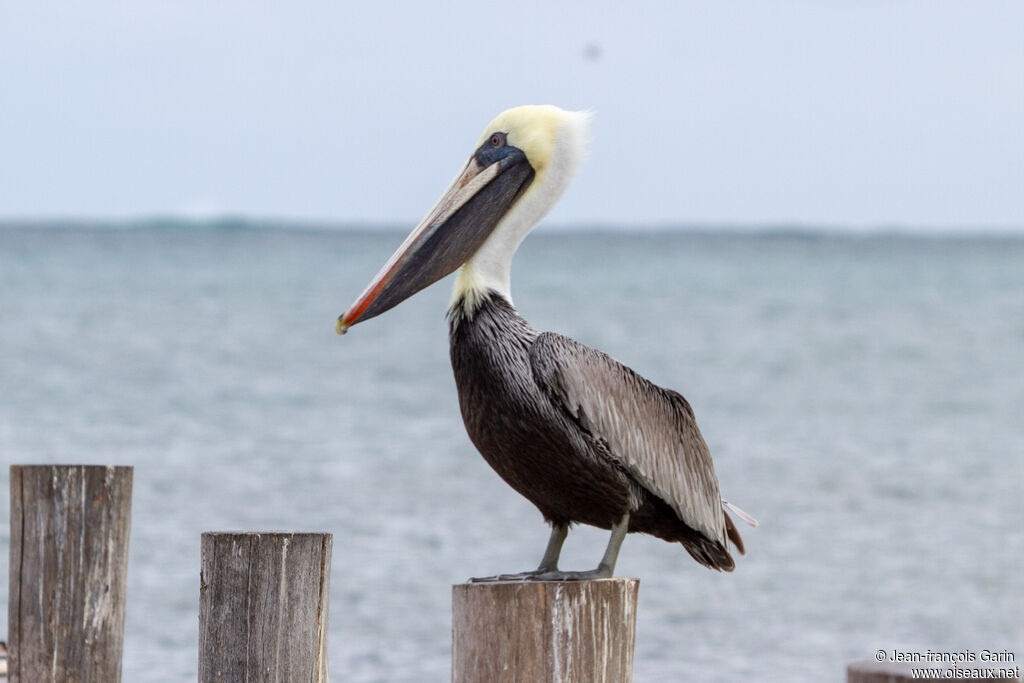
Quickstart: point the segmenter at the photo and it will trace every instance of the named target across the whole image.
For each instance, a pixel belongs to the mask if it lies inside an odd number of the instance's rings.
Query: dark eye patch
[[[489,146],[492,148],[499,148],[505,146],[507,142],[507,134],[503,132],[496,132],[491,135],[488,141]]]

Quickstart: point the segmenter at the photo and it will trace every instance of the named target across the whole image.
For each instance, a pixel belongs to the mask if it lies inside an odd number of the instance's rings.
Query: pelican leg
[[[568,533],[568,524],[553,524],[551,534],[543,556],[539,566],[536,572],[556,571],[561,550]]]
[[[529,580],[544,581],[571,581],[606,578],[613,576],[618,554],[624,539],[628,531],[629,519],[629,513],[626,513],[618,523],[613,524],[609,541],[601,561],[596,569],[585,571],[560,571],[556,569],[546,572],[534,573],[526,578]]]
[[[557,566],[561,550],[568,533],[568,524],[553,524],[551,534],[539,566],[536,570],[529,571],[513,574],[503,574],[489,577],[469,578],[470,582],[520,581],[531,579],[539,575],[558,571]]]

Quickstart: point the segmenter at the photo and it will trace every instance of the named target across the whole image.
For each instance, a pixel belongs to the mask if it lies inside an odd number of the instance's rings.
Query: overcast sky
[[[159,214],[272,216],[335,221],[415,222],[427,210],[468,156],[483,127],[504,108],[529,102],[595,111],[592,155],[550,220],[562,223],[716,223],[1024,229],[1024,2],[853,1],[601,3],[597,2],[407,3],[153,1],[62,3],[36,1],[0,4],[0,216],[118,217]]]

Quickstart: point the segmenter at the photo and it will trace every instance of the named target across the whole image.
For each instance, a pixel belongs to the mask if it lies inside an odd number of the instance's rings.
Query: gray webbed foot
[[[540,569],[513,574],[504,574],[488,577],[470,578],[468,582],[475,583],[479,582],[532,581],[580,581],[604,578],[610,578],[612,574],[612,568],[602,565],[595,569],[584,571],[566,571],[554,569]]]
[[[518,581],[537,580],[536,577],[542,575],[553,573],[558,573],[556,569],[554,572],[546,569],[538,569],[512,574],[502,574],[486,577],[474,577],[469,579],[470,583]]]
[[[526,579],[533,581],[580,581],[604,578],[610,578],[612,575],[612,569],[606,566],[600,566],[594,570],[580,571],[563,571],[557,570],[535,573]]]
[[[620,547],[628,531],[629,516],[627,512],[618,522],[612,525],[612,532],[603,557],[597,568],[586,571],[563,571],[557,569],[560,552],[568,531],[568,524],[553,524],[548,544],[538,569],[514,574],[502,574],[490,577],[470,578],[468,582],[539,581],[581,581],[612,577]]]

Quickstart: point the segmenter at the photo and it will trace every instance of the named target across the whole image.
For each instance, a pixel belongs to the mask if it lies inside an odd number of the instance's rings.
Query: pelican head
[[[413,230],[353,304],[335,323],[339,335],[355,324],[383,313],[407,298],[462,267],[455,285],[455,296],[470,306],[485,292],[492,289],[511,301],[509,274],[512,257],[524,237],[556,203],[571,180],[589,144],[588,113],[570,112],[551,105],[527,105],[507,110],[494,119],[484,131],[468,161],[433,208]]]

